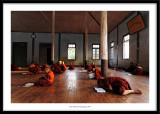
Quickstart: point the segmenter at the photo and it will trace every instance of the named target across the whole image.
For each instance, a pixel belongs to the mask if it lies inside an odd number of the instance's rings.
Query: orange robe
[[[98,79],[101,77],[101,70],[100,70],[96,68],[95,71],[95,78]]]
[[[66,66],[67,65],[63,64],[61,66],[62,71],[65,71],[66,70]]]
[[[43,86],[47,86],[52,85],[52,83],[54,79],[54,75],[52,71],[51,70],[48,74],[47,72],[47,76],[46,74],[44,79],[44,77],[39,78],[38,83],[38,85]]]
[[[112,87],[112,91],[115,93],[122,95],[123,94],[125,90],[131,90],[130,84],[129,84],[127,80],[121,77],[106,77],[108,78],[104,78],[105,83],[105,87],[107,87],[108,88],[110,84]]]
[[[46,64],[42,66],[42,71],[44,71],[46,67],[47,69],[48,65],[47,66]]]
[[[74,65],[70,65],[68,69],[70,70],[74,70]]]
[[[53,64],[51,67],[52,71],[55,73],[62,73],[62,71],[61,67],[57,64]]]

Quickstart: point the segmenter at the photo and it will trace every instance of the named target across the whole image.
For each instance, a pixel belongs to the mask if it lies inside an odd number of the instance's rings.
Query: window
[[[93,44],[92,47],[92,59],[99,60],[100,56],[99,57],[100,53],[100,45],[98,44]]]
[[[129,41],[130,35],[126,35],[125,37],[124,35],[123,42],[123,59],[129,59]]]
[[[110,45],[110,59],[114,59],[114,42],[111,42]]]
[[[68,59],[71,60],[75,60],[75,56],[76,46],[75,44],[68,44]]]

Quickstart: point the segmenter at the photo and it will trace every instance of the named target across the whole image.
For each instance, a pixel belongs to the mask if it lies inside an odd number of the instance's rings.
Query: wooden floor
[[[32,82],[36,82],[41,76],[41,74],[35,75],[28,75],[20,73],[11,73],[11,102],[14,103],[148,103],[149,101],[149,76],[147,76],[127,75],[127,73],[122,71],[109,70],[108,73],[109,76],[117,76],[124,77],[130,84],[133,90],[134,89],[140,89],[142,92],[142,94],[132,94],[125,96],[123,96],[107,92],[103,93],[98,93],[93,90],[93,87],[97,85],[97,80],[89,79],[89,74],[80,72],[80,67],[76,67],[74,71],[67,70],[61,74],[55,74],[55,79],[53,85],[49,87],[31,86],[33,87],[22,87],[25,83]]]

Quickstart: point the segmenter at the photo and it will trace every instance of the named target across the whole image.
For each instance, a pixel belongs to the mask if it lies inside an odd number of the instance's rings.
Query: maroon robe
[[[104,78],[105,83],[105,87],[107,87],[108,88],[110,84],[112,87],[113,92],[114,92],[121,95],[123,94],[125,90],[131,90],[131,89],[130,85],[127,80],[121,77],[106,77],[108,78]]]
[[[74,70],[74,65],[70,65],[68,69],[70,70]]]

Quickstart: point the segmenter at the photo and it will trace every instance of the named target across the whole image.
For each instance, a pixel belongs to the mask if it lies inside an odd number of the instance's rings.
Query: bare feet
[[[139,90],[134,90],[134,93],[137,94],[141,94],[143,93]]]

